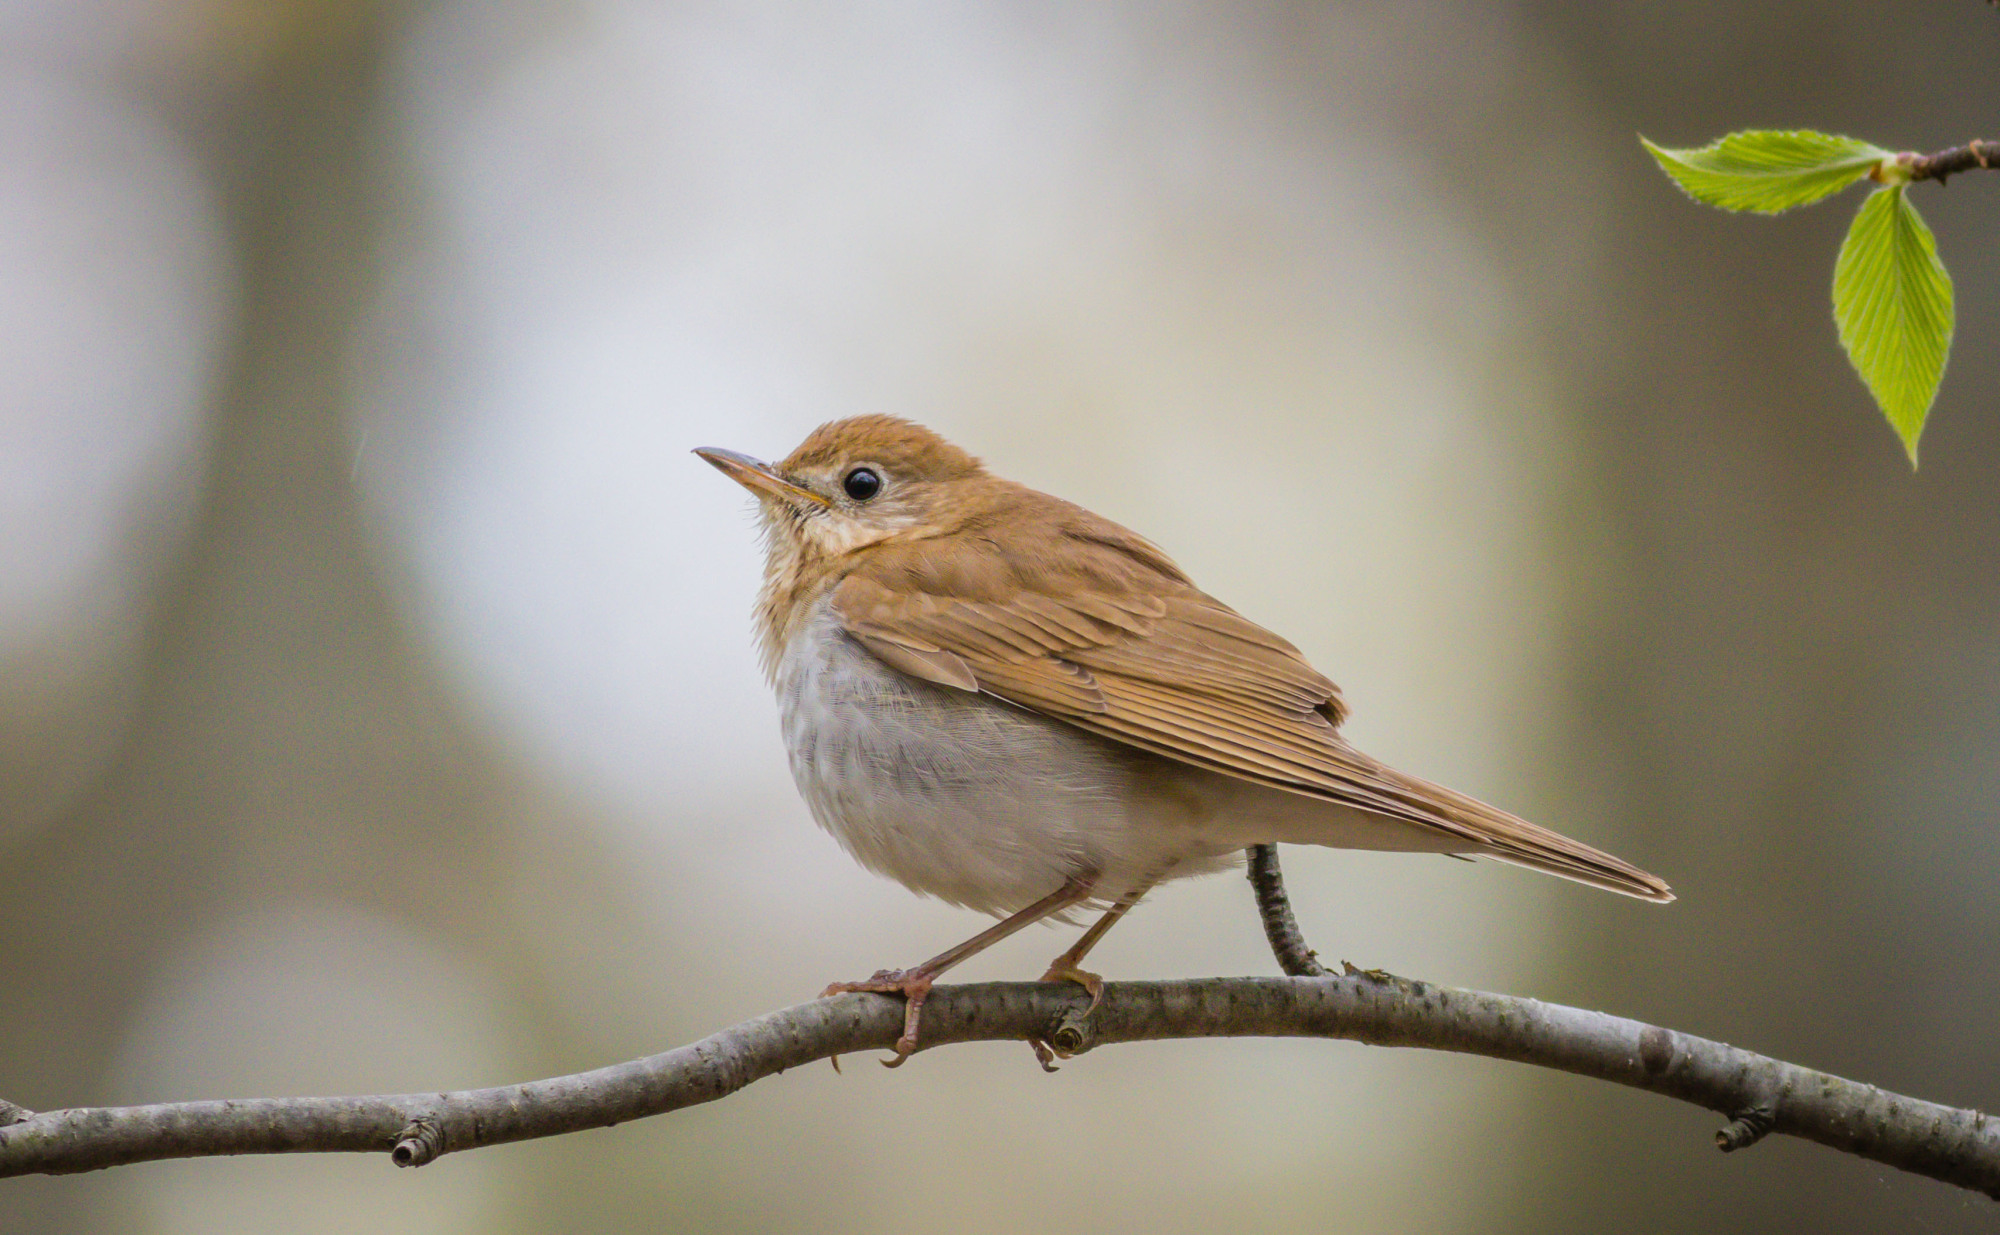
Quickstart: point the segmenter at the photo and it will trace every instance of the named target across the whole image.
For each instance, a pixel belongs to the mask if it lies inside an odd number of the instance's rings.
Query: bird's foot
[[[1082,970],[1074,965],[1066,963],[1059,959],[1037,980],[1045,982],[1070,981],[1082,986],[1091,996],[1091,1002],[1086,1012],[1095,1010],[1102,998],[1104,984],[1101,975]]]
[[[935,976],[920,969],[910,970],[881,970],[865,981],[830,984],[821,994],[822,998],[841,993],[859,992],[903,995],[906,1001],[904,1030],[893,1046],[894,1058],[882,1061],[885,1067],[899,1067],[916,1049],[921,1009],[933,986]]]
[[[1103,978],[1099,975],[1082,969],[1060,957],[1038,980],[1046,982],[1070,981],[1082,986],[1092,1000],[1080,1016],[1087,1017],[1098,1005],[1103,995]],[[1037,1038],[1029,1041],[1038,1063],[1046,1073],[1057,1071],[1055,1060],[1070,1058],[1075,1052],[1059,1042]]]

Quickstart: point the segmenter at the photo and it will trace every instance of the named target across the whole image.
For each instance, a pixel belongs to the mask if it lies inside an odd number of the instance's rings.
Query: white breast
[[[1191,831],[1160,818],[1154,788],[1138,784],[1146,763],[1074,728],[995,700],[909,678],[883,664],[845,634],[823,604],[786,645],[774,676],[793,777],[816,818],[862,864],[919,892],[992,913],[1010,912],[1052,892],[1071,876],[1096,871],[1101,895],[1113,896],[1170,864],[1176,876],[1217,868],[1212,858],[1232,846],[1191,842]]]

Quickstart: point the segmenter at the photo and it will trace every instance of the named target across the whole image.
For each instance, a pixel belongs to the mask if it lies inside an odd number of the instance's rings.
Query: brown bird
[[[1666,883],[1620,859],[1369,758],[1338,734],[1347,711],[1337,688],[1288,643],[1204,593],[1153,543],[1080,507],[989,474],[977,460],[921,426],[881,415],[823,425],[777,466],[713,447],[695,452],[758,496],[767,540],[766,575],[755,613],[765,669],[777,692],[793,777],[815,817],[862,864],[913,889],[1004,920],[924,963],[827,990],[902,993],[908,1004],[895,1064],[915,1049],[921,1007],[935,979],[956,964],[1031,923],[1094,904],[1104,913],[1042,976],[1101,992],[1101,979],[1079,968],[1089,949],[1157,882],[1221,870],[1248,846],[1270,842],[1491,857],[1660,904],[1674,899]]]

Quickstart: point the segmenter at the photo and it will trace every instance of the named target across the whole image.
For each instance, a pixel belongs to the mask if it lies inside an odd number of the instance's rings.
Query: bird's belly
[[[1081,731],[993,699],[909,678],[876,659],[822,614],[805,624],[788,646],[775,676],[793,778],[815,817],[862,864],[919,892],[992,913],[1010,912],[1052,892],[1071,876],[1097,874],[1099,896],[1111,897],[1171,866],[1174,875],[1215,868],[1213,846],[1191,845],[1186,831],[1132,816],[1141,760]]]

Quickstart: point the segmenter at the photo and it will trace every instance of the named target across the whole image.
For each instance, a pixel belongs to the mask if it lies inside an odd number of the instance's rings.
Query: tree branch
[[[1656,1092],[1722,1113],[1737,1121],[1719,1137],[1747,1143],[1762,1126],[2000,1198],[2000,1122],[1974,1111],[1942,1107],[1678,1032],[1608,1015],[1529,1000],[1353,971],[1323,978],[1245,978],[1108,984],[1097,1010],[1084,1016],[1087,998],[1070,983],[1012,983],[938,987],[923,1012],[924,1048],[963,1042],[1061,1037],[1064,1050],[1146,1040],[1230,1036],[1309,1036],[1468,1053],[1547,1067]],[[611,1125],[725,1097],[763,1077],[837,1054],[887,1048],[902,1030],[901,1000],[879,995],[846,993],[768,1014],[673,1051],[585,1073],[490,1089],[386,1096],[233,1100],[43,1112],[0,1128],[0,1176],[72,1172],[175,1157],[288,1152],[388,1152],[401,1165],[420,1165],[439,1154]]]
[[[1247,849],[1246,873],[1254,892],[1265,934],[1282,972],[1293,977],[1321,977],[1330,973],[1318,960],[1315,952],[1308,947],[1291,909],[1284,886],[1276,844],[1260,844]]]
[[[1923,155],[1907,152],[1898,155],[1897,161],[1909,169],[1912,181],[1935,180],[1943,184],[1952,175],[1976,169],[2000,170],[2000,143],[1975,139],[1965,145]]]

